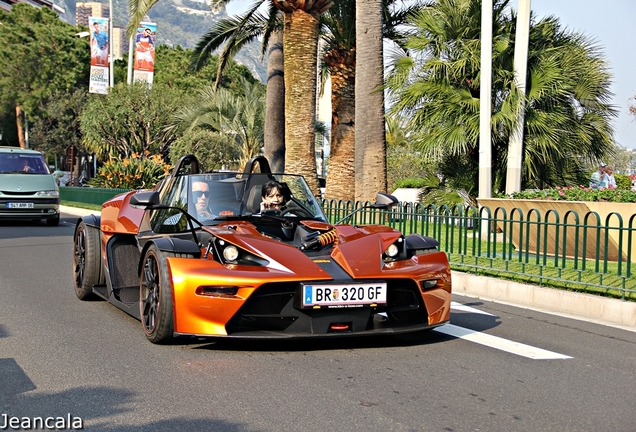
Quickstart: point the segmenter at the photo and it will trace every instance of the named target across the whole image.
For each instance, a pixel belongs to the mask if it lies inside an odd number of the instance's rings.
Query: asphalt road
[[[450,324],[435,331],[398,338],[273,343],[200,341],[183,345],[155,346],[146,341],[140,323],[103,301],[81,302],[75,296],[72,285],[72,241],[74,217],[65,214],[59,227],[0,222],[0,426],[14,418],[21,423],[37,417],[81,420],[83,428],[90,431],[578,431],[636,431],[636,378],[636,333],[509,306],[456,296]]]

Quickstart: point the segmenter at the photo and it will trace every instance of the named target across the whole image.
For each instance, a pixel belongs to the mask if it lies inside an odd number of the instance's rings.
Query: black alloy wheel
[[[161,252],[154,244],[149,247],[144,258],[144,264],[141,275],[140,286],[140,314],[143,328],[146,336],[150,342],[158,344],[166,343],[172,340],[174,331],[172,305],[172,292],[170,286],[166,258],[169,254]]]
[[[98,232],[95,228],[89,227],[82,221],[77,225],[74,236],[73,272],[75,293],[79,299],[86,300],[93,297],[93,286],[100,283],[101,278],[100,273],[99,238]]]

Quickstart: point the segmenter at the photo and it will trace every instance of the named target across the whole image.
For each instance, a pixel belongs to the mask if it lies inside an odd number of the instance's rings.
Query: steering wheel
[[[293,198],[292,198],[284,204],[280,209],[280,214],[285,215],[289,214],[300,217],[313,219],[316,216],[308,210],[299,202]]]

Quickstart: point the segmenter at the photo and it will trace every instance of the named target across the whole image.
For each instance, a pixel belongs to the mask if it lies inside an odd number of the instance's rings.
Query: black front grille
[[[226,325],[228,335],[251,332],[281,332],[287,334],[305,334],[316,335],[329,333],[330,324],[338,322],[347,322],[352,324],[352,332],[369,331],[426,324],[429,320],[416,283],[407,279],[387,280],[387,302],[386,306],[343,309],[302,309],[294,307],[296,296],[300,296],[301,288],[299,283],[272,283],[261,286]]]

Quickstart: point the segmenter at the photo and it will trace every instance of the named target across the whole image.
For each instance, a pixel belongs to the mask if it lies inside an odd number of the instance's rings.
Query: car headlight
[[[395,243],[389,246],[385,253],[388,257],[393,258],[399,253],[399,249]]]
[[[52,197],[56,198],[59,197],[59,192],[55,190],[47,190],[43,191],[40,191],[36,193],[36,196],[45,197]]]
[[[237,248],[233,245],[227,245],[223,250],[223,255],[224,259],[230,262],[235,262],[239,256],[239,252]]]

